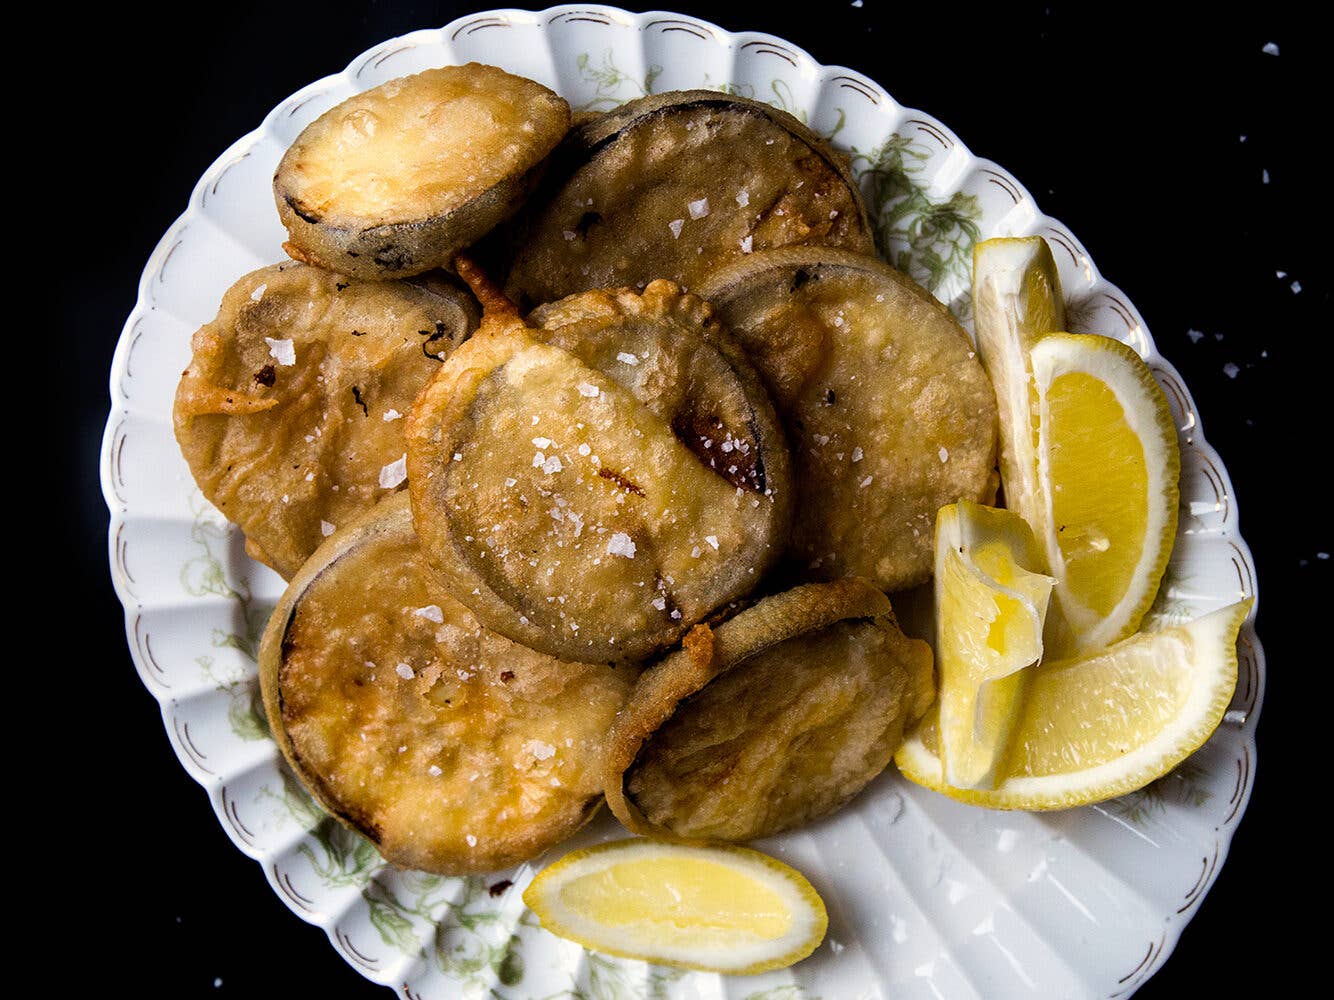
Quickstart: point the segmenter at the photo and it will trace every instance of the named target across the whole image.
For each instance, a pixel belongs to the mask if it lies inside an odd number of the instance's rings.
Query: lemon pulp
[[[1095,651],[1134,633],[1156,594],[1176,536],[1180,459],[1176,432],[1165,396],[1145,362],[1128,346],[1107,337],[1050,333],[1033,345],[1031,360],[1038,403],[1037,476],[1041,505],[1033,526],[1057,584],[1045,639],[1050,653],[1063,656]]]
[[[561,904],[584,913],[593,921],[611,927],[652,927],[654,936],[674,945],[687,945],[722,935],[737,944],[752,940],[773,941],[787,932],[793,921],[780,896],[751,875],[707,858],[656,858],[615,864],[573,879],[561,889]]]
[[[534,911],[545,929],[597,951],[667,965],[730,974],[747,974],[787,967],[810,954],[822,941],[829,920],[823,903],[809,882],[794,869],[759,852],[735,845],[695,846],[633,838],[570,853],[537,875],[524,894],[524,902]]]

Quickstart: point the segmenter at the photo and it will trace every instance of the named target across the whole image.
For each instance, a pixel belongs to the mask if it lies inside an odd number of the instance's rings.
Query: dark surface
[[[1322,835],[1310,812],[1327,795],[1325,747],[1311,729],[1322,720],[1330,655],[1317,638],[1318,606],[1329,598],[1331,540],[1321,481],[1330,423],[1321,393],[1329,382],[1329,196],[1311,134],[1323,130],[1328,83],[1310,88],[1326,35],[1272,4],[1179,25],[1114,4],[1015,4],[1010,9],[837,0],[798,16],[774,4],[676,4],[732,30],[761,29],[788,38],[822,62],[847,64],[879,81],[901,102],[946,122],[974,151],[1005,166],[1084,242],[1102,272],[1133,300],[1195,396],[1209,438],[1228,466],[1261,582],[1260,634],[1270,662],[1254,796],[1221,875],[1167,964],[1137,996],[1230,995],[1264,981],[1272,962],[1311,968],[1323,955],[1302,948],[1303,921],[1279,900],[1307,901],[1324,890]],[[57,911],[41,930],[56,958],[56,983],[94,978],[139,997],[272,996],[389,997],[345,965],[324,937],[286,910],[257,867],[230,844],[201,791],[173,758],[156,704],[135,675],[103,557],[107,516],[97,485],[98,450],[107,407],[106,372],[147,256],[211,161],[287,95],[390,35],[441,24],[484,5],[397,3],[356,8],[294,0],[284,5],[119,10],[91,15],[62,55],[91,89],[77,123],[79,140],[58,161],[99,181],[62,205],[100,254],[75,260],[59,304],[59,343],[81,345],[59,412],[69,438],[58,450],[57,565],[75,567],[77,689],[61,690],[97,759],[81,760],[77,785],[59,794],[57,847],[39,898],[55,898]],[[162,33],[116,43],[142,21],[162,25]],[[70,109],[51,107],[48,114],[64,129]]]

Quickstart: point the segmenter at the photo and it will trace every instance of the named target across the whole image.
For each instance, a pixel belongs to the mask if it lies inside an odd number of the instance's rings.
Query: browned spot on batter
[[[737,434],[726,427],[713,415],[702,415],[694,411],[682,411],[674,416],[671,424],[674,435],[709,468],[733,486],[760,492],[764,489],[763,470],[758,458],[758,451],[749,435]]]
[[[638,485],[624,476],[603,466],[598,472],[598,476],[610,480],[622,489],[627,492],[641,497],[645,495],[644,490]]]

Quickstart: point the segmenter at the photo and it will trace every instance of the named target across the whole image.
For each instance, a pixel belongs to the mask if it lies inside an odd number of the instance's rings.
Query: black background
[[[1222,996],[1285,979],[1271,963],[1321,967],[1322,952],[1306,950],[1298,908],[1325,891],[1323,829],[1311,812],[1329,793],[1327,755],[1317,728],[1332,687],[1320,613],[1330,594],[1330,531],[1324,484],[1329,432],[1329,197],[1319,143],[1327,118],[1326,33],[1282,5],[1260,4],[1227,15],[1110,4],[906,4],[833,0],[806,5],[677,2],[674,7],[734,30],[765,30],[805,47],[819,62],[847,64],[877,80],[901,102],[944,120],[975,153],[1003,164],[1086,245],[1104,275],[1127,292],[1195,396],[1208,437],[1226,461],[1261,581],[1259,631],[1269,662],[1254,795],[1221,875],[1164,968],[1137,994],[1147,999],[1210,992]],[[27,940],[54,949],[41,979],[59,996],[76,983],[116,984],[134,997],[279,996],[388,997],[345,964],[322,935],[286,910],[257,867],[230,844],[202,792],[175,761],[155,702],[139,682],[123,642],[123,620],[103,560],[107,515],[96,481],[110,359],[145,261],[209,163],[290,93],[393,34],[442,24],[488,5],[411,3],[355,5],[289,0],[285,4],[109,9],[68,24],[55,58],[88,90],[76,104],[41,111],[54,134],[40,142],[35,190],[48,190],[46,169],[69,171],[47,259],[69,265],[56,296],[58,329],[39,316],[37,336],[59,336],[60,399],[33,412],[55,414],[54,446],[40,441],[57,481],[52,538],[43,551],[68,594],[56,600],[60,659],[78,671],[53,676],[83,754],[75,767],[24,770],[44,788],[37,849],[42,888],[10,901],[53,911]]]

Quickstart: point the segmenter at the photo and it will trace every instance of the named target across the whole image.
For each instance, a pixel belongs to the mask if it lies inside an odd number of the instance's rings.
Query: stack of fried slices
[[[962,499],[990,503],[996,490],[996,401],[965,332],[929,294],[876,258],[872,226],[845,158],[792,116],[752,100],[706,91],[659,94],[575,122],[562,98],[532,81],[473,63],[391,81],[334,107],[306,128],[281,161],[273,185],[291,259],[245,276],[225,295],[217,318],[198,331],[175,401],[176,436],[204,495],[245,532],[248,552],[290,581],[261,644],[261,682],[271,730],[310,792],[397,865],[447,874],[494,871],[535,857],[577,831],[603,800],[632,831],[683,841],[745,841],[794,827],[841,807],[882,770],[935,695],[931,649],[902,633],[888,598],[930,579],[935,511]]]

